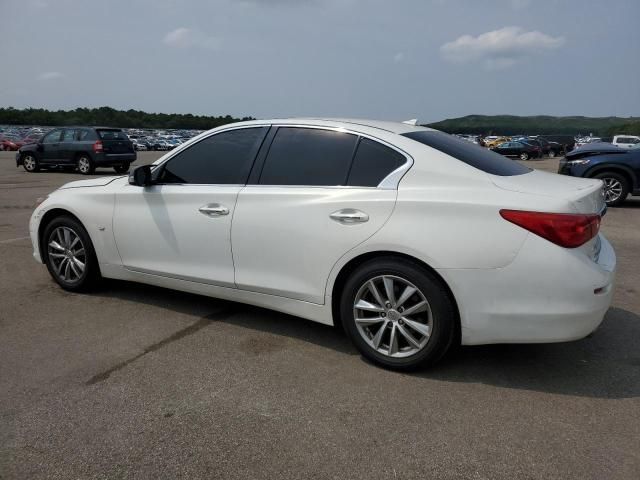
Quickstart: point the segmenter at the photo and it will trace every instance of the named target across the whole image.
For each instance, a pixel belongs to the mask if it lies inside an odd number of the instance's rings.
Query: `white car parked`
[[[472,344],[567,341],[585,337],[599,326],[612,300],[616,259],[611,245],[598,231],[605,207],[600,180],[574,178],[533,170],[473,144],[427,128],[392,122],[319,119],[291,119],[235,123],[203,133],[162,157],[151,166],[140,166],[127,177],[103,177],[69,183],[48,196],[35,210],[29,225],[36,260],[45,263],[52,277],[66,290],[87,290],[101,277],[129,280],[262,306],[330,325],[341,324],[362,354],[384,366],[405,369],[436,362],[455,343]]]
[[[640,137],[636,136],[626,135],[617,135],[613,137],[612,144],[622,148],[631,148],[635,146],[640,143]]]

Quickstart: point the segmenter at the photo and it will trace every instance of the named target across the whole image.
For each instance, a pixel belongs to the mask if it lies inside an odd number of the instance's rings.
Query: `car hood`
[[[595,142],[597,143],[588,144],[584,145],[573,150],[565,155],[567,159],[568,158],[579,156],[585,156],[589,154],[614,153],[623,153],[626,151],[615,145],[609,143],[603,142]]]
[[[105,186],[118,179],[124,176],[110,176],[108,177],[101,177],[93,178],[85,180],[74,181],[63,185],[60,189],[78,188],[91,187],[96,187]]]

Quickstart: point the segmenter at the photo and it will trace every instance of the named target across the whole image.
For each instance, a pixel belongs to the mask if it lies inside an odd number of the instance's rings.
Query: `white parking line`
[[[5,244],[23,240],[31,238],[28,236],[23,236],[25,237],[11,238],[13,239],[0,240],[0,244]]]

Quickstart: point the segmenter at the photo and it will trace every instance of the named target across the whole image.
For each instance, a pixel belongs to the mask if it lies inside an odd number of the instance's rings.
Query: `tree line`
[[[426,126],[450,133],[494,135],[543,134],[551,135],[555,134],[586,135],[591,134],[602,137],[608,137],[618,134],[640,135],[640,117],[594,117],[572,116],[565,117],[545,116],[521,116],[499,115],[492,116],[478,115],[470,115],[464,117],[449,119],[429,124]]]
[[[77,108],[73,110],[62,110],[52,111],[40,108],[17,109],[12,107],[0,108],[0,125],[31,125],[54,126],[84,125],[91,126],[107,126],[129,128],[191,129],[206,130],[230,123],[254,119],[250,117],[235,118],[229,115],[221,116],[211,116],[183,114],[150,113],[137,110],[117,110],[107,106],[96,108]]]

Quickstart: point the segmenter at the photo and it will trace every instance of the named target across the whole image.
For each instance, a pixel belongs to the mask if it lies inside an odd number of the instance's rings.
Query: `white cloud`
[[[207,35],[199,30],[182,27],[180,27],[166,34],[163,40],[164,44],[176,48],[190,48],[195,47],[214,50],[220,47],[220,42],[218,38]]]
[[[58,79],[64,77],[64,76],[65,75],[60,72],[54,71],[50,71],[52,72],[47,72],[41,73],[38,77],[39,80],[47,81],[52,80]]]
[[[403,61],[405,57],[405,55],[403,52],[399,52],[394,55],[393,59],[395,63],[399,63]]]
[[[537,31],[526,31],[519,27],[504,27],[504,28],[484,33],[476,37],[469,35],[464,35],[453,41],[441,46],[441,53],[446,60],[456,63],[464,63],[482,61],[487,68],[504,68],[512,66],[525,58],[547,51],[561,47],[566,40],[562,37],[553,37]]]

